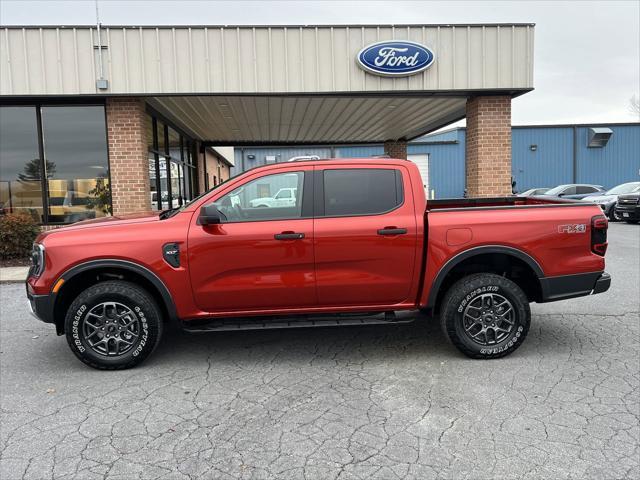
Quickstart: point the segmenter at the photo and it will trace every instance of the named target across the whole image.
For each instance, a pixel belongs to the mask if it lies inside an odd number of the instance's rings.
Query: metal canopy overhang
[[[464,117],[467,97],[473,92],[445,92],[414,94],[395,92],[391,94],[359,95],[355,94],[311,95],[300,94],[236,95],[209,95],[163,96],[149,97],[147,101],[151,108],[203,141],[205,145],[232,145],[237,146],[275,144],[287,145],[304,144],[333,144],[380,143],[389,140],[412,139],[433,131]],[[493,92],[514,96],[523,92]]]

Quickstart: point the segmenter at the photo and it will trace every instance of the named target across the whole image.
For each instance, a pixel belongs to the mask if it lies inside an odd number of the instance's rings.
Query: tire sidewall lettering
[[[132,353],[132,356],[136,357],[142,352],[148,341],[149,333],[149,328],[147,319],[145,314],[141,307],[135,306],[133,310],[137,314],[140,321],[142,333],[141,338],[138,345]]]
[[[84,313],[87,309],[87,304],[81,304],[74,314],[72,324],[72,336],[74,345],[80,353],[84,353],[86,350],[80,338],[79,330],[79,326],[81,321],[84,317]]]
[[[514,334],[510,337],[508,342],[502,344],[502,345],[490,348],[481,348],[479,353],[486,355],[494,355],[505,351],[511,348],[519,341],[524,329],[523,325],[519,325]]]

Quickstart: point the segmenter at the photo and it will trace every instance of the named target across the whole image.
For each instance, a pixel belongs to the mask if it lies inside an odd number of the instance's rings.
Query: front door
[[[311,307],[317,305],[315,282],[313,250],[313,221],[311,217],[312,187],[312,167],[291,166],[275,173],[257,173],[236,189],[214,200],[214,204],[226,218],[220,225],[200,226],[194,221],[189,230],[189,267],[195,302],[201,310],[210,312],[253,311],[259,312],[278,309]],[[266,184],[271,193],[286,188],[295,193],[295,201],[286,206],[256,204],[255,200],[264,194]]]
[[[319,305],[330,307],[393,305],[409,301],[416,276],[417,225],[407,169],[400,167],[381,167],[355,168],[351,166],[327,166],[316,170],[316,191],[315,248],[317,288]]]

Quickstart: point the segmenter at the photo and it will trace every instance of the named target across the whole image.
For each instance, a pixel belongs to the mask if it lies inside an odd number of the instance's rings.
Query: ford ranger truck
[[[217,186],[179,209],[90,220],[40,234],[33,247],[32,264],[26,286],[31,309],[41,320],[54,324],[58,335],[65,335],[72,352],[87,365],[100,369],[124,369],[138,364],[150,355],[169,325],[191,332],[347,325],[402,324],[439,318],[445,335],[463,354],[476,359],[493,359],[513,353],[523,342],[531,325],[530,302],[547,302],[603,292],[610,288],[610,276],[604,272],[608,222],[597,205],[549,197],[518,197],[436,200],[427,201],[418,168],[411,161],[388,159],[332,159],[281,163],[255,168]],[[255,199],[271,195],[286,188],[295,194],[295,201],[288,205],[256,206]]]

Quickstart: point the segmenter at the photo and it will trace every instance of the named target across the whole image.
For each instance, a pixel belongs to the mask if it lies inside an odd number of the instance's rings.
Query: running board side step
[[[203,320],[181,321],[183,330],[190,333],[197,333],[219,331],[254,330],[296,328],[347,326],[383,325],[410,324],[420,318],[418,311],[403,311],[401,312],[376,312],[368,314],[346,314],[318,315],[264,316],[229,318],[214,318]]]

